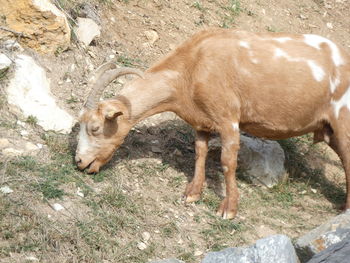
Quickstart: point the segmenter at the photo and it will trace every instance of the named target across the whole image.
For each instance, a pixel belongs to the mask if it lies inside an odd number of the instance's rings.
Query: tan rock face
[[[71,32],[66,18],[64,14],[48,0],[2,0],[0,7],[0,14],[2,14],[0,25],[6,28],[24,34],[20,39],[21,44],[25,45],[38,51],[44,53],[53,53],[58,49],[66,49],[69,45]],[[2,30],[0,30],[0,39],[18,37],[12,33]]]

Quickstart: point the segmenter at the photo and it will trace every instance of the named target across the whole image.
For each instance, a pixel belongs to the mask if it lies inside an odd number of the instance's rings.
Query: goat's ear
[[[114,120],[119,116],[123,115],[123,112],[115,109],[111,109],[107,111],[105,115],[105,118],[108,120]]]

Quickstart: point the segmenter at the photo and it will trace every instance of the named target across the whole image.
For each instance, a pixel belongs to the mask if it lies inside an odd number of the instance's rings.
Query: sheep
[[[179,46],[164,58],[144,72],[129,68],[118,68],[112,63],[106,63],[97,70],[96,77],[91,81],[92,91],[83,107],[79,121],[80,129],[75,160],[79,169],[86,170],[90,173],[97,173],[101,167],[110,160],[114,152],[123,142],[130,129],[138,122],[152,115],[167,111],[173,112],[192,126],[196,130],[195,147],[195,166],[193,180],[187,185],[184,195],[186,203],[199,201],[205,178],[205,163],[207,155],[209,135],[214,132],[219,133],[222,144],[221,162],[226,184],[226,194],[216,213],[225,219],[233,219],[237,212],[239,196],[236,180],[237,154],[239,147],[239,134],[241,130],[258,137],[269,139],[284,139],[309,133],[314,133],[314,143],[324,141],[340,156],[346,175],[346,197],[345,208],[350,208],[350,156],[348,152],[350,144],[350,61],[349,54],[333,42],[321,36],[309,34],[267,33],[255,33],[231,29],[207,29],[196,34]],[[115,98],[99,102],[103,89],[112,81],[123,74],[135,74],[140,77],[129,82]]]

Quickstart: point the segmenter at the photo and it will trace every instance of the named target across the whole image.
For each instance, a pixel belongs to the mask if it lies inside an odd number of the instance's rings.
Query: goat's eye
[[[93,125],[91,129],[92,132],[96,132],[101,128],[97,125]]]

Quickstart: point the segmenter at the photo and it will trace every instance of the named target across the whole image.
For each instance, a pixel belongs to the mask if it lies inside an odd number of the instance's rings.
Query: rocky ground
[[[5,86],[13,74],[13,68],[6,72],[0,72],[0,155],[0,262],[22,262],[29,261],[52,262],[144,262],[151,260],[174,257],[187,262],[199,262],[206,252],[229,247],[253,244],[256,239],[275,233],[284,234],[294,239],[339,213],[344,196],[344,174],[337,156],[323,145],[311,145],[311,136],[281,141],[287,157],[287,166],[290,176],[288,181],[271,189],[266,189],[248,182],[240,175],[238,184],[241,196],[239,212],[235,221],[225,221],[215,216],[215,210],[222,196],[223,179],[217,150],[210,153],[207,169],[208,179],[202,200],[193,205],[185,206],[181,198],[187,182],[192,177],[194,160],[193,133],[188,126],[171,114],[158,115],[138,125],[107,167],[100,174],[90,175],[77,171],[73,162],[76,128],[68,135],[47,132],[37,125],[35,118],[25,117],[10,110],[4,90]],[[195,32],[206,27],[233,27],[253,31],[314,33],[329,37],[350,51],[350,23],[349,2],[344,0],[322,1],[301,0],[295,1],[253,0],[171,1],[117,1],[101,0],[89,2],[95,11],[95,20],[101,25],[101,34],[87,49],[73,39],[68,50],[57,49],[54,53],[45,55],[25,49],[45,71],[50,81],[50,88],[59,106],[76,118],[87,94],[87,77],[94,68],[109,59],[121,64],[145,69]],[[55,2],[71,19],[72,28],[78,16],[87,16],[79,0],[60,0]],[[128,79],[112,84],[105,93],[105,97],[112,97]],[[10,57],[16,53],[6,52]]]

